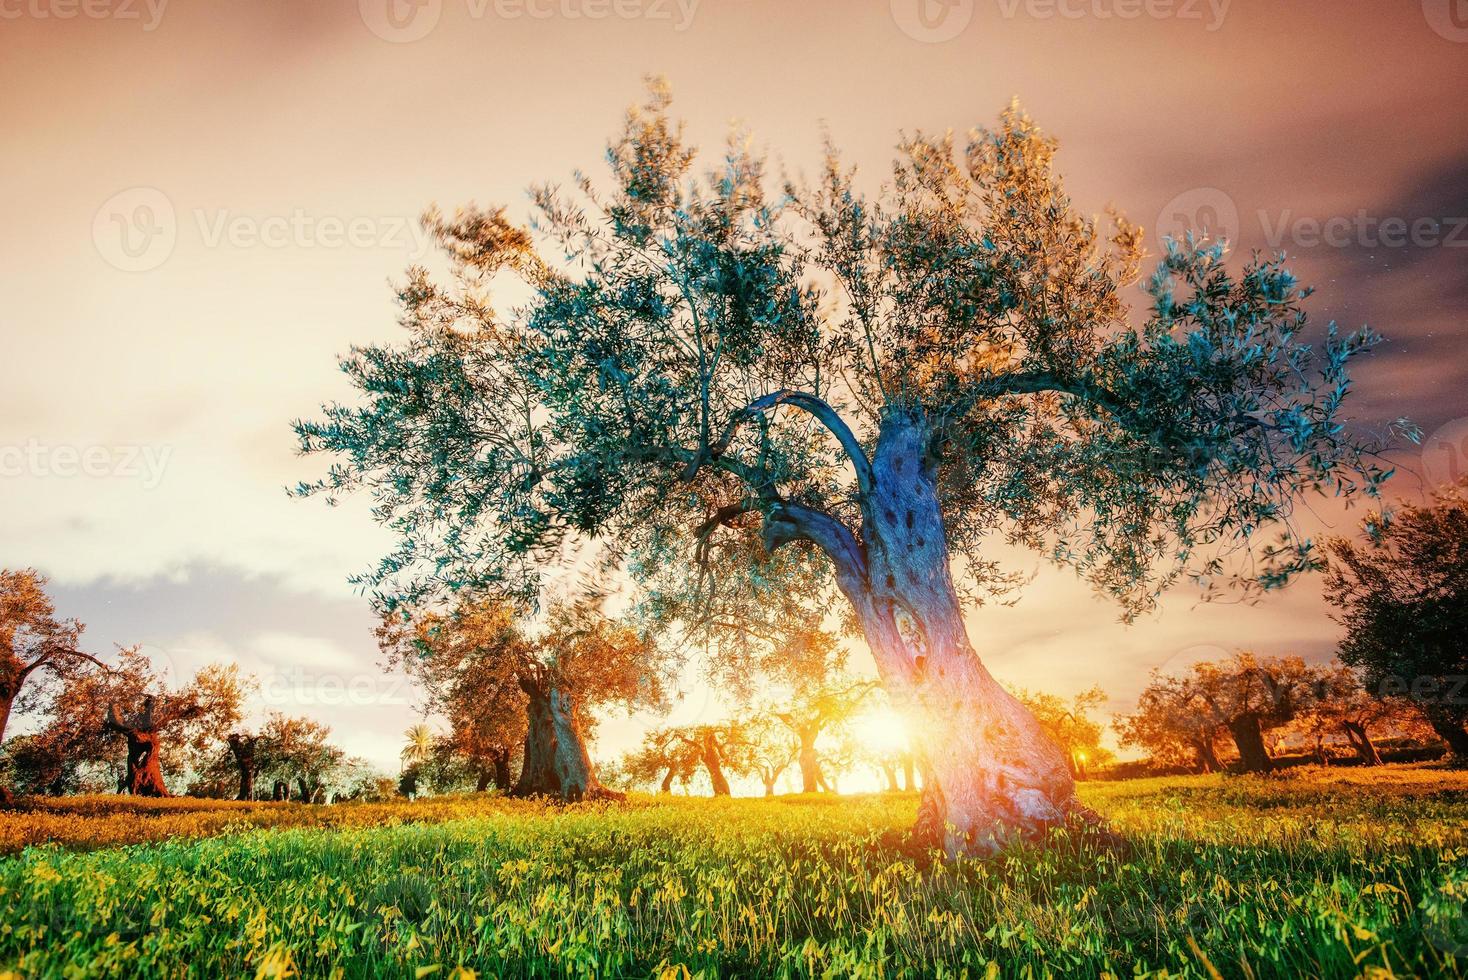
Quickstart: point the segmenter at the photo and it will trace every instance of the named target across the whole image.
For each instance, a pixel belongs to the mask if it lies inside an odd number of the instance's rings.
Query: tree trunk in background
[[[103,726],[106,730],[123,734],[127,743],[127,762],[123,785],[129,794],[150,797],[170,797],[161,773],[159,736],[153,720],[153,698],[146,698],[143,710],[130,719],[124,720],[114,706],[110,706]]]
[[[775,793],[776,782],[778,778],[778,774],[773,775],[767,774],[762,775],[762,781],[764,788],[764,793],[765,797],[773,797]]]
[[[672,784],[676,773],[676,766],[670,766],[661,783],[660,789],[660,793],[667,794],[671,793]]]
[[[828,516],[791,505],[776,506],[763,527],[767,549],[798,539],[811,539],[832,558],[838,586],[853,605],[888,695],[904,710],[919,719],[916,747],[925,776],[918,837],[952,854],[963,852],[995,853],[1014,837],[1038,837],[1073,818],[1097,824],[1101,819],[1078,802],[1064,754],[1046,735],[1031,712],[989,675],[969,640],[952,578],[946,534],[937,491],[938,465],[931,453],[932,437],[922,420],[889,408],[881,421],[867,490],[862,494],[861,542],[835,527]]]
[[[167,789],[161,773],[159,753],[159,741],[156,731],[130,730],[126,733],[128,749],[126,785],[129,794],[152,797],[167,797],[171,795]]]
[[[517,796],[549,796],[568,802],[601,798],[617,798],[622,795],[605,789],[597,779],[583,740],[575,706],[570,694],[559,686],[549,670],[536,668],[521,677],[520,684],[528,697],[526,738],[520,779],[513,792]]]
[[[239,780],[239,787],[236,799],[243,801],[253,800],[256,771],[255,738],[231,733],[227,740],[237,768]]]
[[[484,767],[479,770],[476,785],[476,792],[481,793],[488,791],[492,784],[493,776],[492,768],[488,767]]]
[[[1258,716],[1253,714],[1243,714],[1229,722],[1229,729],[1240,756],[1240,768],[1244,773],[1267,773],[1273,769],[1273,762],[1268,753],[1263,737]]]
[[[819,759],[815,746],[819,730],[808,725],[795,729],[799,744],[798,763],[801,773],[802,793],[817,793],[824,781],[820,770]]]
[[[289,800],[289,785],[283,780],[276,779],[273,785],[272,792],[272,800],[276,802],[284,802]]]
[[[897,792],[899,789],[897,778],[897,768],[894,762],[888,761],[883,761],[882,767],[885,777],[887,783],[886,788],[886,792]]]
[[[510,749],[504,748],[496,751],[493,758],[494,768],[494,785],[500,792],[509,793],[513,788],[514,781],[510,763]]]
[[[705,732],[700,736],[698,747],[700,758],[709,774],[714,796],[731,796],[730,786],[723,772],[721,762],[721,754],[714,732]]]
[[[1191,742],[1200,770],[1204,773],[1216,772],[1223,768],[1217,756],[1215,745],[1211,737],[1199,737]]]
[[[1364,725],[1350,721],[1345,721],[1343,725],[1349,740],[1364,766],[1379,766],[1384,763],[1373,741],[1370,738]]]
[[[3,744],[4,735],[12,709],[15,693],[8,685],[0,686],[0,744]],[[10,806],[14,801],[12,790],[0,783],[0,806]]]
[[[1465,729],[1462,721],[1441,710],[1440,706],[1435,705],[1431,706],[1419,703],[1424,715],[1433,729],[1447,744],[1451,756],[1450,763],[1458,767],[1468,767],[1468,733]]]
[[[3,742],[4,735],[8,725],[8,720],[11,714],[14,700],[17,692],[8,684],[0,684],[0,742]]]
[[[903,780],[903,791],[912,791],[916,789],[915,760],[912,753],[905,753],[902,758]]]

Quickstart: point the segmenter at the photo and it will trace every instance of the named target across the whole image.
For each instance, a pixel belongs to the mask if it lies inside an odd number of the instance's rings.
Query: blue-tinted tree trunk
[[[862,545],[842,541],[824,525],[801,514],[778,515],[766,529],[766,543],[775,546],[802,536],[813,540],[832,556],[840,588],[855,608],[887,692],[899,708],[914,719],[916,747],[925,777],[920,833],[949,852],[995,852],[1016,836],[1033,837],[1076,816],[1094,822],[1096,816],[1078,803],[1065,755],[1046,735],[1032,714],[988,673],[969,640],[953,581],[929,431],[919,419],[892,412],[882,423],[872,463],[871,486],[863,498]]]

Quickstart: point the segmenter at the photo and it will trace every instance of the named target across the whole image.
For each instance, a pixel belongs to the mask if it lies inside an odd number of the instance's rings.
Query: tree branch
[[[766,550],[772,552],[787,543],[798,540],[808,540],[824,551],[834,564],[838,585],[853,601],[864,595],[868,586],[866,557],[863,548],[849,528],[838,519],[822,511],[794,503],[782,501],[774,504],[765,521],[762,537]]]
[[[50,663],[56,656],[71,656],[86,660],[90,662],[109,673],[116,673],[115,669],[100,660],[94,656],[72,648],[61,648],[48,651],[22,668],[18,675],[22,682],[35,670]]]
[[[692,479],[705,462],[719,459],[727,450],[740,426],[763,413],[787,405],[804,410],[815,418],[836,437],[855,470],[859,490],[864,494],[870,492],[873,482],[871,463],[855,434],[835,410],[822,399],[809,393],[788,389],[782,389],[762,396],[735,413],[718,440],[714,444],[703,446],[682,475],[685,482]]]

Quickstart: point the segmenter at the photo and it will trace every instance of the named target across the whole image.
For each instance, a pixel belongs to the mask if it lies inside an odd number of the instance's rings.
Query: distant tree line
[[[1211,771],[1230,765],[1248,773],[1272,770],[1277,750],[1293,742],[1324,762],[1332,745],[1345,745],[1361,764],[1380,765],[1383,739],[1410,744],[1445,744],[1451,763],[1468,765],[1468,556],[1468,482],[1438,489],[1428,502],[1368,514],[1360,541],[1339,537],[1327,540],[1325,594],[1346,630],[1337,663],[1312,667],[1298,657],[1263,657],[1242,651],[1223,661],[1199,663],[1180,673],[1155,672],[1133,713],[1116,721],[1121,742],[1143,749],[1156,766]]]

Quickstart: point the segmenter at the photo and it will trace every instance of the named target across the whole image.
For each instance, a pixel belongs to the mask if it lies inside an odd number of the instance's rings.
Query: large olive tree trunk
[[[1264,741],[1258,715],[1247,713],[1230,720],[1229,730],[1240,756],[1240,767],[1243,772],[1252,773],[1263,773],[1271,771],[1274,765]]]
[[[1099,819],[1078,802],[1066,760],[1030,712],[989,674],[970,642],[955,589],[937,487],[938,472],[927,427],[915,418],[890,411],[881,423],[877,445],[862,490],[861,541],[824,513],[792,504],[777,504],[763,527],[766,546],[773,549],[795,539],[811,539],[833,559],[838,585],[856,610],[886,690],[898,707],[915,718],[917,749],[925,776],[919,834],[952,854],[964,851],[993,853],[1017,836],[1034,837],[1077,816],[1089,822]]]
[[[154,717],[154,698],[145,698],[143,709],[135,715],[125,719],[119,714],[115,705],[110,705],[104,726],[108,730],[122,734],[126,738],[128,753],[123,787],[128,794],[152,797],[170,797],[162,776],[159,751],[160,739]]]
[[[526,671],[520,678],[520,685],[527,695],[527,727],[521,775],[513,793],[517,796],[547,796],[570,802],[587,799],[614,798],[620,795],[601,786],[597,779],[583,738],[575,704],[569,691],[560,686],[552,671],[537,667]]]

